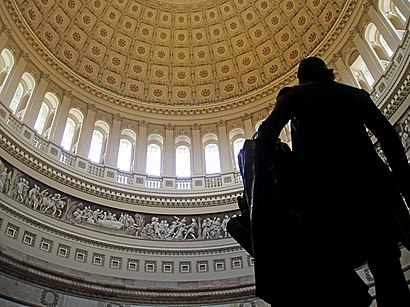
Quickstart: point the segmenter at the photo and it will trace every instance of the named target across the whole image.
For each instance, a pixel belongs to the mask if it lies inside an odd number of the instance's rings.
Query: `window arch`
[[[103,121],[99,120],[95,122],[95,123],[92,137],[90,147],[88,158],[93,162],[99,163],[103,163],[105,156],[106,143],[108,138],[109,132],[109,127],[107,123]]]
[[[37,132],[45,137],[49,137],[51,126],[54,119],[55,114],[55,110],[57,109],[59,103],[59,99],[52,93],[48,92],[45,96],[34,126],[34,128]]]
[[[354,51],[350,57],[350,68],[352,72],[353,75],[361,88],[370,91],[375,81],[364,61],[360,54],[356,51]]]
[[[206,174],[214,174],[219,173],[221,172],[220,159],[218,141],[217,135],[211,133],[206,135],[203,138],[204,149],[205,165],[205,170]]]
[[[159,176],[160,176],[161,172],[161,147],[157,144],[149,144],[147,148],[147,157],[146,172],[148,175]]]
[[[190,154],[190,149],[188,146],[184,145],[180,145],[176,147],[176,176],[179,177],[191,177],[191,166],[190,159],[191,161]]]
[[[76,108],[72,108],[69,112],[66,123],[61,143],[61,145],[65,150],[74,152],[75,154],[77,146],[79,134],[84,117],[81,111]]]
[[[25,72],[22,77],[15,92],[12,100],[9,106],[13,113],[20,119],[24,118],[24,113],[27,106],[27,103],[35,87],[35,81],[33,77],[30,73]]]
[[[176,144],[175,153],[175,171],[176,177],[185,178],[191,177],[191,141],[189,137],[185,135],[179,135],[175,140],[175,146]]]
[[[42,135],[46,122],[48,114],[50,110],[49,105],[44,102],[43,102],[40,109],[37,119],[34,126],[34,130],[35,130],[41,135]]]
[[[11,68],[14,66],[14,57],[10,50],[8,49],[3,49],[1,53],[0,54],[0,93],[3,89],[3,84],[4,86],[5,82],[10,75]]]
[[[217,144],[215,143],[211,143],[206,145],[204,149],[205,153],[205,158],[206,174],[213,174],[220,173],[221,171],[220,163],[219,148]]]
[[[407,20],[403,13],[399,10],[391,0],[381,0],[380,2],[379,0],[379,5],[380,11],[385,18],[389,21],[400,38],[404,38],[403,37],[406,27]]]
[[[121,135],[119,147],[117,163],[117,167],[121,170],[126,171],[131,171],[133,166],[134,158],[133,159],[135,148],[134,150],[134,146],[136,141],[136,136],[135,132],[130,129],[124,129],[121,131]]]
[[[239,166],[238,155],[241,149],[242,149],[245,142],[245,138],[241,137],[237,138],[236,138],[233,143],[233,151],[235,164],[235,168],[238,170],[239,170]]]
[[[146,160],[146,172],[148,175],[155,176],[161,176],[162,160],[162,152],[163,140],[162,136],[161,136],[157,134],[151,134],[148,138],[148,142]]]
[[[232,158],[234,162],[235,169],[239,171],[238,156],[239,152],[242,148],[245,142],[244,131],[242,128],[236,128],[232,130],[231,130],[229,134],[230,141],[232,149],[231,151],[233,156]]]
[[[393,54],[393,52],[387,44],[387,43],[377,28],[373,23],[370,23],[367,27],[365,33],[365,38],[367,42],[374,51],[382,65],[384,69],[387,67],[390,62],[390,58]]]

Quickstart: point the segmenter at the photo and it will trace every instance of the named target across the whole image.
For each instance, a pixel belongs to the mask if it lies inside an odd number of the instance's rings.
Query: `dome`
[[[20,12],[24,26],[24,34],[30,36],[39,54],[48,60],[53,67],[64,70],[64,77],[93,94],[104,98],[107,102],[125,106],[131,112],[194,115],[228,109],[234,110],[257,97],[266,95],[279,86],[279,82],[289,83],[293,78],[294,69],[300,59],[312,53],[323,54],[337,37],[352,11],[353,4],[348,1],[247,1],[243,0],[221,1],[140,1],[136,0],[50,1],[18,1],[16,9]]]

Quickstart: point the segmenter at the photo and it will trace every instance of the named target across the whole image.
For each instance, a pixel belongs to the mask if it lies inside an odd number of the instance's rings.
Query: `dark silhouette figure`
[[[290,121],[292,131],[292,164],[291,185],[286,191],[288,196],[280,200],[298,219],[283,221],[279,214],[266,213],[266,209],[257,208],[257,202],[248,204],[251,224],[269,223],[269,227],[259,230],[252,225],[252,235],[257,295],[272,304],[278,299],[288,298],[288,304],[278,302],[280,306],[296,306],[308,302],[315,306],[370,306],[368,289],[353,269],[367,262],[375,282],[376,299],[378,307],[410,307],[410,292],[400,264],[400,243],[410,250],[410,219],[407,206],[410,202],[410,167],[398,133],[374,103],[366,91],[336,82],[333,73],[320,58],[310,57],[301,61],[298,71],[299,85],[283,88],[278,94],[274,109],[258,130],[259,147],[261,151],[272,147],[284,126]],[[388,167],[379,156],[368,132],[371,132],[380,145],[388,162]],[[260,248],[256,250],[254,241],[261,237],[261,242],[279,251],[271,254]],[[265,193],[272,189],[265,186]],[[270,233],[261,232],[268,229]]]

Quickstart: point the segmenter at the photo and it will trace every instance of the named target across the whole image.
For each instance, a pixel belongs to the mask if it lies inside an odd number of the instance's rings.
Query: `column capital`
[[[242,116],[242,120],[244,121],[252,119],[252,115],[248,113],[246,113]]]
[[[200,125],[196,123],[195,123],[191,125],[191,130],[200,130]]]
[[[175,128],[175,126],[170,123],[169,123],[165,125],[165,130],[169,131],[173,131]]]
[[[342,59],[342,52],[340,51],[336,51],[338,52],[333,53],[332,58],[333,56],[333,60],[335,63],[338,59]]]
[[[359,33],[359,29],[356,25],[354,28],[350,30],[349,35],[350,39],[353,39],[356,35],[357,34]]]
[[[114,121],[117,121],[122,122],[123,118],[123,116],[121,116],[121,115],[117,113],[118,114],[113,115],[112,117]]]
[[[70,90],[64,90],[63,95],[68,98],[71,99],[74,97],[72,91]]]
[[[89,104],[88,106],[88,110],[94,112],[98,111],[97,110],[97,108],[95,104]]]
[[[21,58],[22,58],[27,61],[28,61],[30,56],[29,57],[29,53],[25,52],[22,52],[21,54]]]
[[[49,82],[51,79],[49,74],[42,72],[40,74],[40,78],[47,82]]]
[[[1,28],[1,32],[4,33],[6,33],[4,34],[8,37],[6,38],[10,38],[12,37],[12,33],[10,28],[5,25],[4,24]]]
[[[374,6],[375,4],[373,0],[368,0],[363,3],[364,11],[366,14],[370,9],[370,8]]]
[[[144,120],[140,121],[139,122],[139,127],[142,128],[147,128],[148,127],[148,123]]]
[[[221,127],[226,127],[226,121],[225,121],[221,119],[217,122],[217,126],[218,128]]]

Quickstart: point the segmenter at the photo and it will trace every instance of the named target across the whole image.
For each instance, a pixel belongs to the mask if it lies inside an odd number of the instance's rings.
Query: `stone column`
[[[137,140],[136,153],[137,156],[136,163],[133,164],[136,166],[135,172],[142,174],[146,174],[146,166],[147,144],[147,137],[148,123],[145,121],[141,121],[139,124],[139,131]]]
[[[165,127],[165,143],[163,155],[164,166],[163,171],[163,176],[166,177],[172,177],[176,176],[175,163],[175,151],[174,130],[175,126],[170,123],[168,123]]]
[[[10,75],[6,80],[1,90],[0,96],[0,100],[3,102],[5,106],[10,106],[15,93],[24,73],[26,66],[28,62],[29,56],[27,53],[22,53],[22,54],[18,61],[11,70]]]
[[[252,118],[251,114],[245,113],[243,117],[242,118],[244,125],[245,131],[245,138],[251,139],[255,132],[252,123]]]
[[[373,6],[370,6],[369,9],[368,14],[371,19],[385,40],[387,44],[390,48],[392,51],[396,50],[400,43],[400,39],[392,24],[377,12]]]
[[[71,91],[65,91],[63,97],[62,102],[58,105],[54,121],[53,121],[50,133],[50,138],[51,142],[57,145],[61,145],[62,140],[68,116],[71,103],[73,96]]]
[[[384,70],[374,50],[368,43],[364,42],[360,36],[358,29],[352,30],[353,41],[356,46],[366,65],[368,69],[374,80],[378,80],[383,74]]]
[[[229,145],[229,141],[227,135],[226,122],[222,120],[221,120],[217,123],[218,131],[218,136],[219,150],[221,166],[221,173],[225,173],[230,172],[233,170],[233,165],[231,157],[232,157],[231,153],[231,149]]]
[[[121,136],[121,125],[123,118],[120,114],[117,114],[113,116],[113,122],[112,129],[110,130],[106,151],[106,155],[105,164],[112,167],[116,168],[117,166],[118,157],[120,140]]]
[[[77,150],[77,155],[85,159],[88,159],[88,155],[89,153],[92,136],[95,122],[95,117],[97,110],[96,104],[92,104],[87,107],[89,108],[88,109],[87,114],[80,133]]]
[[[203,165],[204,161],[203,152],[203,148],[201,139],[200,134],[200,127],[198,124],[194,123],[191,127],[192,135],[192,152],[193,172],[193,176],[199,176],[204,174]]]
[[[36,121],[46,93],[50,78],[48,74],[41,74],[40,80],[38,84],[35,88],[27,104],[26,110],[24,114],[23,120],[29,127],[34,128]]]

